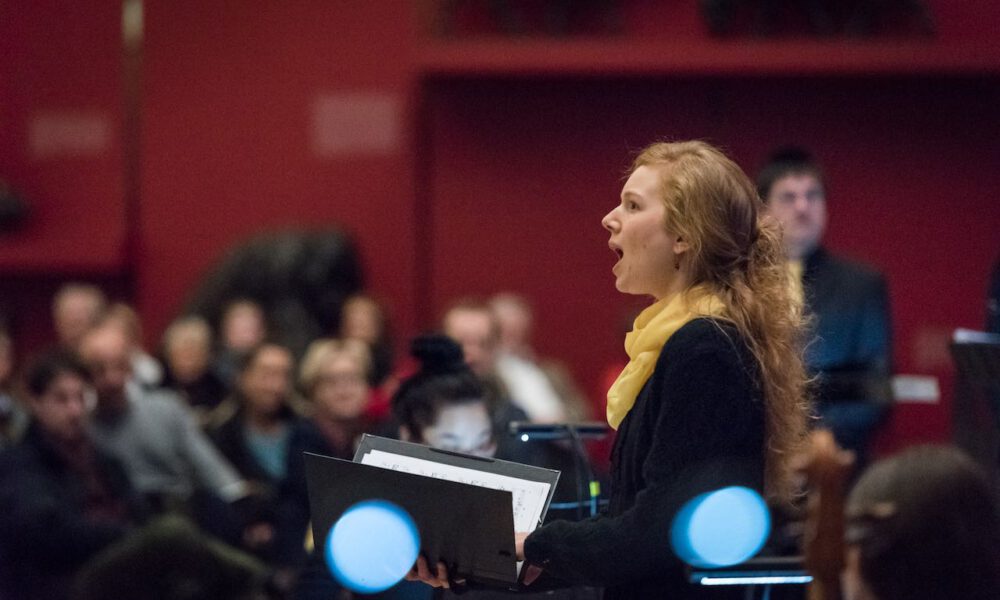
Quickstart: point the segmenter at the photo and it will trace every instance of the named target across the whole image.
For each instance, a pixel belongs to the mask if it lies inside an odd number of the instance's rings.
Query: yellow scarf
[[[801,304],[804,300],[803,276],[804,268],[804,263],[800,260],[790,260],[787,264],[789,279],[789,287],[792,299]]]
[[[719,317],[724,315],[724,304],[718,297],[700,288],[693,289],[663,298],[641,312],[635,320],[633,330],[625,336],[625,348],[630,360],[609,390],[607,396],[607,419],[612,428],[617,430],[620,424],[632,407],[643,386],[652,374],[662,348],[671,335],[692,319],[703,316]]]

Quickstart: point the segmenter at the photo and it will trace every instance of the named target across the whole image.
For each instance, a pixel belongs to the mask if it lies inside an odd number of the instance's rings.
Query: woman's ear
[[[674,254],[679,256],[686,252],[690,250],[690,246],[682,237],[677,237],[673,244],[673,250]]]

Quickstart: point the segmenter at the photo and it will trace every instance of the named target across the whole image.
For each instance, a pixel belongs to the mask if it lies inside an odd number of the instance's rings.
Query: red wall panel
[[[20,192],[31,208],[31,220],[17,232],[3,235],[0,245],[0,270],[22,272],[73,271],[109,273],[121,268],[126,227],[122,182],[121,105],[121,28],[120,7],[114,3],[81,3],[61,0],[0,5],[0,37],[4,37],[0,81],[0,177]]]
[[[373,291],[392,298],[400,321],[409,327],[413,320],[413,196],[409,130],[412,77],[409,62],[415,27],[408,2],[340,3],[323,2],[257,3],[248,11],[245,2],[179,2],[149,4],[145,58],[142,231],[138,303],[156,331],[163,327],[207,268],[232,244],[254,234],[281,228],[340,226],[353,233],[360,245]],[[382,101],[383,111],[369,116],[361,131],[339,131],[338,110],[351,116],[352,97],[366,107],[372,98]],[[333,128],[348,147],[317,148],[317,127]],[[364,146],[370,129],[380,130],[378,147]],[[334,108],[316,116],[321,103]]]

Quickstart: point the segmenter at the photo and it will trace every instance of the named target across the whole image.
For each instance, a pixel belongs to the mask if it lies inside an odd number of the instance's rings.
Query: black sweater
[[[68,598],[71,581],[77,570],[90,558],[123,536],[144,514],[144,508],[132,490],[123,467],[114,459],[95,450],[96,469],[106,493],[121,501],[122,515],[88,515],[88,486],[45,437],[37,424],[32,424],[19,444],[0,455],[0,598],[42,600]]]
[[[582,522],[557,521],[535,531],[524,543],[527,562],[543,566],[547,574],[567,581],[605,587],[605,598],[668,598],[717,597],[716,592],[686,584],[683,563],[671,552],[669,531],[673,517],[685,501],[702,492],[738,484],[762,491],[764,475],[765,415],[756,362],[734,328],[724,322],[701,318],[682,326],[664,345],[653,373],[620,426],[612,456],[611,501],[607,513]]]

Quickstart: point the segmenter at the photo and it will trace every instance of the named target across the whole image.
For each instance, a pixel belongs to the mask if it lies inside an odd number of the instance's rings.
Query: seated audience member
[[[590,410],[565,367],[551,361],[540,362],[531,344],[531,337],[534,321],[533,309],[524,298],[510,293],[495,295],[489,302],[499,326],[499,356],[497,360],[497,373],[515,398],[528,398],[527,404],[532,408],[525,410],[533,421],[549,422],[582,421],[590,418]]]
[[[139,386],[147,388],[155,388],[160,386],[163,376],[163,369],[159,362],[145,351],[142,346],[142,332],[139,317],[133,308],[123,303],[114,303],[107,311],[101,322],[110,325],[119,327],[125,335],[130,347],[130,358],[133,381]]]
[[[399,423],[399,439],[428,445],[435,448],[483,457],[493,457],[497,450],[491,411],[490,390],[471,370],[464,360],[461,348],[450,337],[439,335],[427,335],[416,338],[412,345],[412,355],[420,362],[420,370],[413,376],[403,382],[392,401],[393,413]]]
[[[97,286],[79,283],[67,283],[54,296],[52,306],[53,322],[59,344],[65,348],[76,350],[81,339],[88,330],[97,324],[104,314],[107,308],[107,300],[105,295]]]
[[[467,364],[473,372],[489,390],[487,397],[493,404],[490,411],[494,422],[494,433],[497,444],[496,455],[502,459],[569,472],[576,468],[573,452],[564,444],[534,440],[526,442],[511,434],[509,427],[512,422],[530,421],[525,409],[518,404],[518,400],[508,396],[509,391],[496,375],[497,348],[499,328],[493,311],[484,303],[466,300],[456,303],[446,312],[442,322],[445,335],[456,341],[461,348]],[[556,496],[576,498],[576,491],[570,489],[575,478],[567,476],[556,490]]]
[[[33,600],[67,598],[72,577],[80,566],[99,551],[124,535],[142,513],[124,470],[118,462],[95,447],[88,436],[85,425],[92,392],[88,370],[74,356],[63,351],[44,356],[31,368],[27,383],[29,395],[26,403],[30,416],[30,424],[22,440],[0,458],[0,597],[10,600],[29,599]]]
[[[911,449],[875,464],[864,473],[850,494],[847,505],[845,596],[846,600],[984,600],[1000,598],[1000,506],[996,486],[977,465],[955,448],[925,446]]]
[[[280,489],[285,484],[291,447],[302,447],[300,439],[304,434],[305,424],[293,407],[291,380],[295,362],[290,350],[280,345],[265,342],[244,356],[232,395],[215,409],[208,417],[208,432],[216,446],[250,485],[257,502],[258,513],[252,519],[260,524],[247,534],[246,546],[267,560],[277,560],[275,542],[278,507]]]
[[[210,368],[212,359],[212,332],[207,322],[199,316],[188,316],[177,319],[169,325],[163,335],[162,347],[165,364],[165,386],[179,393],[196,412],[200,415],[220,404],[228,393],[224,385]]]
[[[343,339],[352,339],[364,342],[369,348],[372,366],[368,378],[371,389],[371,399],[366,409],[367,416],[374,422],[384,422],[390,419],[390,399],[398,387],[400,378],[409,375],[413,367],[405,362],[401,366],[397,366],[394,357],[394,348],[390,325],[386,308],[378,301],[372,297],[364,294],[356,294],[347,299],[342,308],[339,331],[339,337]]]
[[[213,504],[216,499],[232,503],[247,494],[244,482],[203,433],[181,399],[167,390],[149,390],[127,385],[130,377],[129,344],[122,331],[117,327],[99,326],[88,333],[81,342],[81,356],[92,374],[96,390],[97,402],[90,429],[96,444],[122,462],[134,487],[151,501],[157,509],[165,510],[188,501]],[[199,524],[206,524],[201,518]]]
[[[290,350],[280,345],[265,342],[245,356],[239,370],[233,394],[210,415],[209,426],[210,435],[215,444],[246,479],[261,484],[275,484],[285,479],[289,442],[293,434],[301,431],[302,421],[293,405],[292,375],[294,367],[294,359]]]
[[[14,392],[14,364],[15,360],[13,344],[12,340],[6,329],[0,326],[0,450],[17,441],[20,437],[26,424],[26,417]]]
[[[442,322],[442,332],[460,345],[466,363],[475,375],[494,390],[490,397],[495,404],[492,409],[500,456],[507,459],[532,464],[538,464],[538,454],[532,446],[508,435],[508,426],[513,421],[529,421],[528,413],[519,399],[509,397],[509,391],[496,375],[497,350],[499,327],[492,310],[484,303],[474,300],[460,300],[452,305],[445,313]]]
[[[360,435],[369,431],[371,425],[364,411],[370,399],[371,389],[368,383],[368,374],[371,363],[368,347],[360,341],[327,339],[317,341],[310,345],[302,362],[300,378],[301,387],[309,401],[311,412],[310,429],[321,437],[316,440],[322,444],[314,450],[327,455],[349,460],[353,458]]]
[[[214,368],[217,376],[229,389],[233,388],[239,365],[243,357],[263,342],[267,334],[267,323],[263,308],[255,301],[243,298],[235,300],[227,304],[223,310],[219,325],[219,348]]]
[[[369,346],[372,359],[369,380],[372,387],[376,388],[387,383],[393,372],[393,348],[386,311],[378,301],[372,297],[364,294],[357,294],[350,297],[344,302],[341,313],[339,337],[361,341]]]
[[[839,257],[826,250],[821,244],[827,221],[826,185],[822,170],[808,153],[801,149],[787,148],[776,152],[758,175],[757,186],[768,213],[781,223],[793,291],[803,297],[807,310],[813,318],[811,337],[806,349],[806,365],[817,377],[817,412],[823,425],[831,429],[840,445],[855,452],[863,466],[870,437],[887,412],[890,401],[891,338],[889,301],[885,278],[869,266]]]
[[[309,402],[311,418],[303,424],[302,434],[290,440],[286,481],[282,491],[282,518],[285,523],[279,559],[286,565],[300,565],[307,558],[304,547],[309,519],[309,504],[303,453],[308,452],[352,460],[361,435],[370,431],[370,422],[364,411],[371,397],[368,377],[370,356],[367,345],[357,340],[322,339],[310,345],[302,362],[300,377],[301,388]]]

